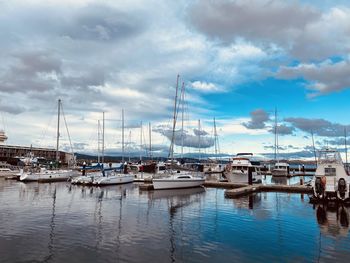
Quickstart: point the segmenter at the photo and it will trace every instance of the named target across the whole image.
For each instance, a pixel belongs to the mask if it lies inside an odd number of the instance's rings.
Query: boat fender
[[[327,182],[326,176],[322,176],[321,178],[321,182],[324,187],[326,184],[326,180]]]
[[[316,178],[315,185],[315,189],[317,194],[322,194],[324,190],[324,186],[322,182],[322,179],[320,178]]]
[[[346,183],[344,179],[345,178],[340,178],[338,182],[338,189],[340,193],[345,193],[347,189],[345,188],[347,188]]]

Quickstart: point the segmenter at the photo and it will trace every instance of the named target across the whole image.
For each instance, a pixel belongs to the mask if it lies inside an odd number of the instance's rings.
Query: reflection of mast
[[[55,212],[56,194],[56,188],[54,189],[53,198],[52,213],[50,225],[50,231],[48,249],[49,255],[45,258],[44,262],[50,261],[52,259],[53,255],[53,246],[55,234],[54,235],[55,225],[55,218],[56,214]]]

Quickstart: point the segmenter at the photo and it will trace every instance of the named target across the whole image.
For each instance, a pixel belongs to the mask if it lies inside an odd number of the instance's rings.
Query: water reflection
[[[340,204],[331,205],[323,204],[315,204],[314,207],[318,224],[320,225],[320,229],[323,234],[328,235],[334,237],[340,236],[347,237],[349,230],[349,208],[346,207]]]
[[[0,181],[0,201],[0,246],[1,262],[174,262],[222,262],[226,261],[243,262],[281,262],[287,258],[294,262],[312,262],[339,259],[350,260],[349,209],[341,206],[335,207],[320,205],[313,207],[299,194],[273,193],[269,192],[258,193],[237,199],[224,199],[224,189],[206,189],[200,188],[139,192],[138,186],[133,184],[98,188],[76,186],[65,183],[45,184],[24,184],[17,182],[4,182]]]
[[[158,199],[162,200],[162,199],[167,201],[167,205],[169,213],[169,240],[170,246],[169,251],[170,253],[169,255],[171,263],[176,261],[175,253],[176,255],[176,243],[177,235],[175,227],[176,221],[175,217],[179,214],[181,223],[184,219],[182,209],[196,203],[200,202],[201,195],[205,192],[205,188],[201,187],[196,188],[180,189],[158,190],[153,191],[149,192],[148,196],[151,202],[153,202]]]

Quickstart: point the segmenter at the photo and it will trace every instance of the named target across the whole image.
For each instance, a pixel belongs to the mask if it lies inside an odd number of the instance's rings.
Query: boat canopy
[[[318,163],[321,164],[328,163],[343,164],[342,161],[340,154],[337,150],[329,149],[328,148],[321,150],[319,153],[319,159]]]

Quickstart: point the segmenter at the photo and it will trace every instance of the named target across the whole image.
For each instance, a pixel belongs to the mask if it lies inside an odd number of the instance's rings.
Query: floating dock
[[[298,193],[312,193],[312,187],[303,185],[249,185],[247,186],[235,189],[227,190],[225,192],[225,197],[228,198],[235,198],[250,194],[256,192],[277,192]]]
[[[277,192],[298,193],[312,193],[312,187],[304,185],[269,185],[255,184],[251,185],[234,183],[224,182],[206,181],[202,186],[213,188],[222,188],[227,189],[225,192],[225,198],[235,198],[257,192]],[[153,185],[150,180],[146,183],[138,185],[141,191],[147,191],[154,190]]]

